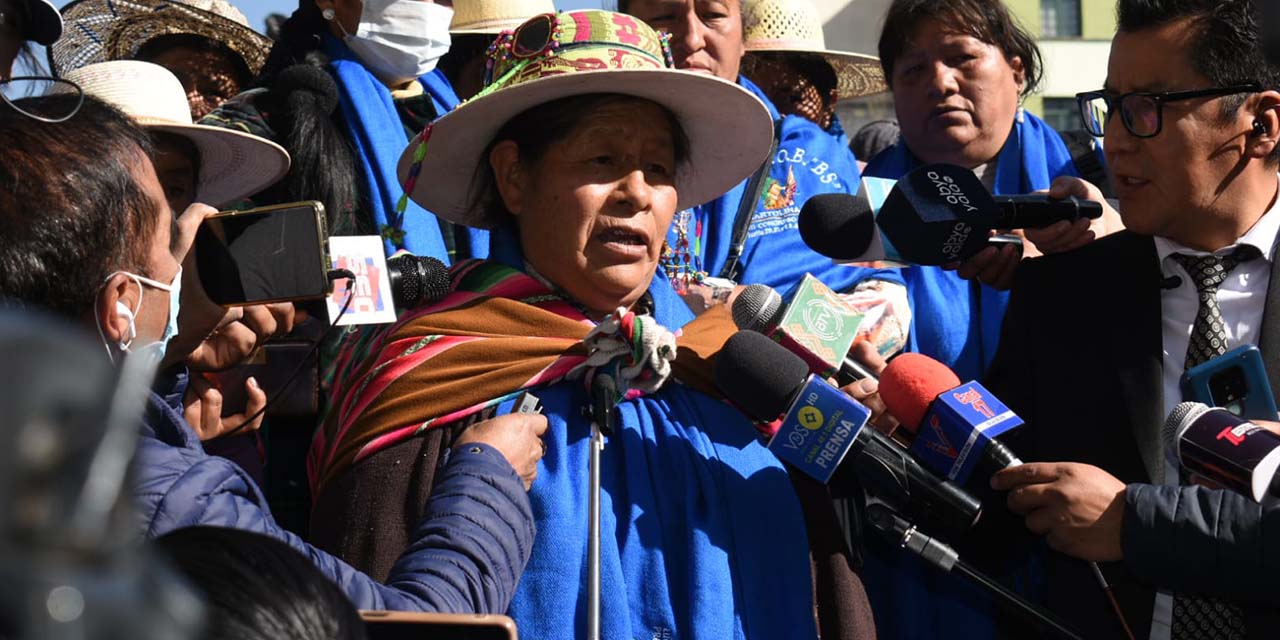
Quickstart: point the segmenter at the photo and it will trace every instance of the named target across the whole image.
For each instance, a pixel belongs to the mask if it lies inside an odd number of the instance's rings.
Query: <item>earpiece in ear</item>
[[[1252,123],[1252,135],[1257,136],[1266,136],[1269,132],[1267,126],[1261,119],[1255,119]]]
[[[116,310],[117,314],[128,322],[128,335],[121,341],[122,345],[126,345],[132,341],[136,336],[136,330],[134,312],[126,305],[120,301],[116,301]]]

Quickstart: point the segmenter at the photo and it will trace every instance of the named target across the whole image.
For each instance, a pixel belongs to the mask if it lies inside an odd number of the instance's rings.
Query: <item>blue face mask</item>
[[[168,342],[178,334],[178,320],[180,309],[180,301],[182,270],[181,265],[171,284],[166,284],[125,271],[114,272],[107,277],[109,279],[118,274],[126,275],[139,285],[140,292],[138,308],[131,310],[121,302],[117,302],[117,312],[128,319],[129,325],[127,338],[121,341],[118,346],[122,352],[128,352],[136,335],[136,318],[141,311],[142,305],[141,289],[146,285],[169,293],[169,312],[166,327],[160,339],[152,345],[147,345],[155,354],[157,361],[163,360]],[[110,357],[110,348],[107,353]]]

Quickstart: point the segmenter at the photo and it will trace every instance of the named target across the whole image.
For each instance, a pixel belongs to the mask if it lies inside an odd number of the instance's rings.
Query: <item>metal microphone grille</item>
[[[739,294],[732,307],[732,316],[737,328],[763,333],[776,323],[777,318],[782,308],[782,298],[773,288],[760,284],[754,284],[748,286]]]
[[[407,309],[434,303],[449,293],[450,285],[448,270],[441,261],[431,257],[405,254],[388,260],[387,262],[395,304],[402,309]]]
[[[1165,446],[1166,455],[1170,457],[1171,461],[1180,466],[1180,437],[1193,422],[1211,409],[1203,403],[1191,402],[1183,402],[1176,406],[1167,419],[1162,428],[1162,440]]]

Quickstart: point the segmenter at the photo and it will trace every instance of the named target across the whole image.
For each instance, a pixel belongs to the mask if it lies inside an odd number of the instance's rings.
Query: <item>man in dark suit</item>
[[[1280,160],[1280,69],[1262,56],[1250,0],[1121,0],[1105,90],[1084,97],[1086,125],[1105,138],[1105,149],[1127,231],[1104,238],[1079,251],[1028,261],[1020,268],[988,386],[1031,425],[1009,443],[1028,460],[1067,461],[1023,466],[998,474],[992,486],[1009,491],[1008,504],[1034,533],[1047,535],[1048,546],[1077,557],[1048,553],[1042,571],[1045,603],[1091,638],[1121,637],[1122,630],[1088,565],[1077,558],[1105,561],[1129,560],[1120,533],[1136,535],[1155,513],[1180,512],[1181,524],[1221,534],[1219,519],[1243,514],[1190,508],[1196,495],[1158,485],[1178,485],[1177,467],[1167,464],[1158,433],[1166,415],[1182,399],[1177,381],[1184,370],[1243,343],[1261,347],[1272,386],[1280,393],[1280,282],[1275,250],[1280,214],[1276,201]],[[1214,600],[1172,575],[1204,575],[1225,556],[1185,557],[1187,549],[1168,546],[1167,573],[1145,572],[1136,553],[1131,563],[1103,565],[1135,637],[1166,640],[1261,637],[1267,622],[1253,610]]]

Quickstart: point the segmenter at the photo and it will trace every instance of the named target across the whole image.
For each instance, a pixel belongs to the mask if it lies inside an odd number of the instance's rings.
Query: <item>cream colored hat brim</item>
[[[169,132],[192,141],[200,154],[195,197],[196,201],[213,206],[228,204],[257,193],[282,178],[290,167],[290,156],[279,144],[241,131],[191,123],[189,108],[181,83],[171,72],[155,64],[141,61],[107,61],[71,70],[63,77],[79,85],[84,93],[113,105],[145,128]]]
[[[504,31],[513,30],[529,19],[537,15],[556,12],[553,0],[459,0],[452,5],[454,13],[450,28],[451,33],[459,35],[496,35]]]
[[[217,207],[233,203],[256,194],[279,181],[287,174],[291,163],[289,153],[278,144],[244,132],[204,125],[175,123],[156,119],[136,118],[137,122],[146,128],[168,132],[191,140],[197,148],[200,156],[195,201]]]
[[[411,198],[443,219],[477,228],[493,229],[504,221],[484,219],[483,212],[471,212],[473,181],[485,150],[507,121],[528,109],[561,98],[590,94],[620,94],[649,100],[671,110],[690,142],[688,160],[677,176],[678,205],[682,210],[716,199],[747,178],[763,164],[772,144],[773,126],[769,111],[756,97],[733,83],[693,72],[654,69],[581,72],[543,78],[501,90],[460,107],[436,121],[428,143],[426,155]],[[415,138],[400,159],[398,174],[403,185],[419,141]]]
[[[881,64],[877,57],[840,51],[807,48],[792,42],[783,42],[749,42],[745,47],[747,53],[785,53],[817,55],[823,58],[832,68],[838,79],[837,89],[840,101],[881,93],[889,90],[884,78]]]
[[[457,35],[496,35],[504,31],[513,30],[522,24],[526,20],[518,19],[504,19],[478,23],[472,23],[459,28],[451,28],[449,33]]]

